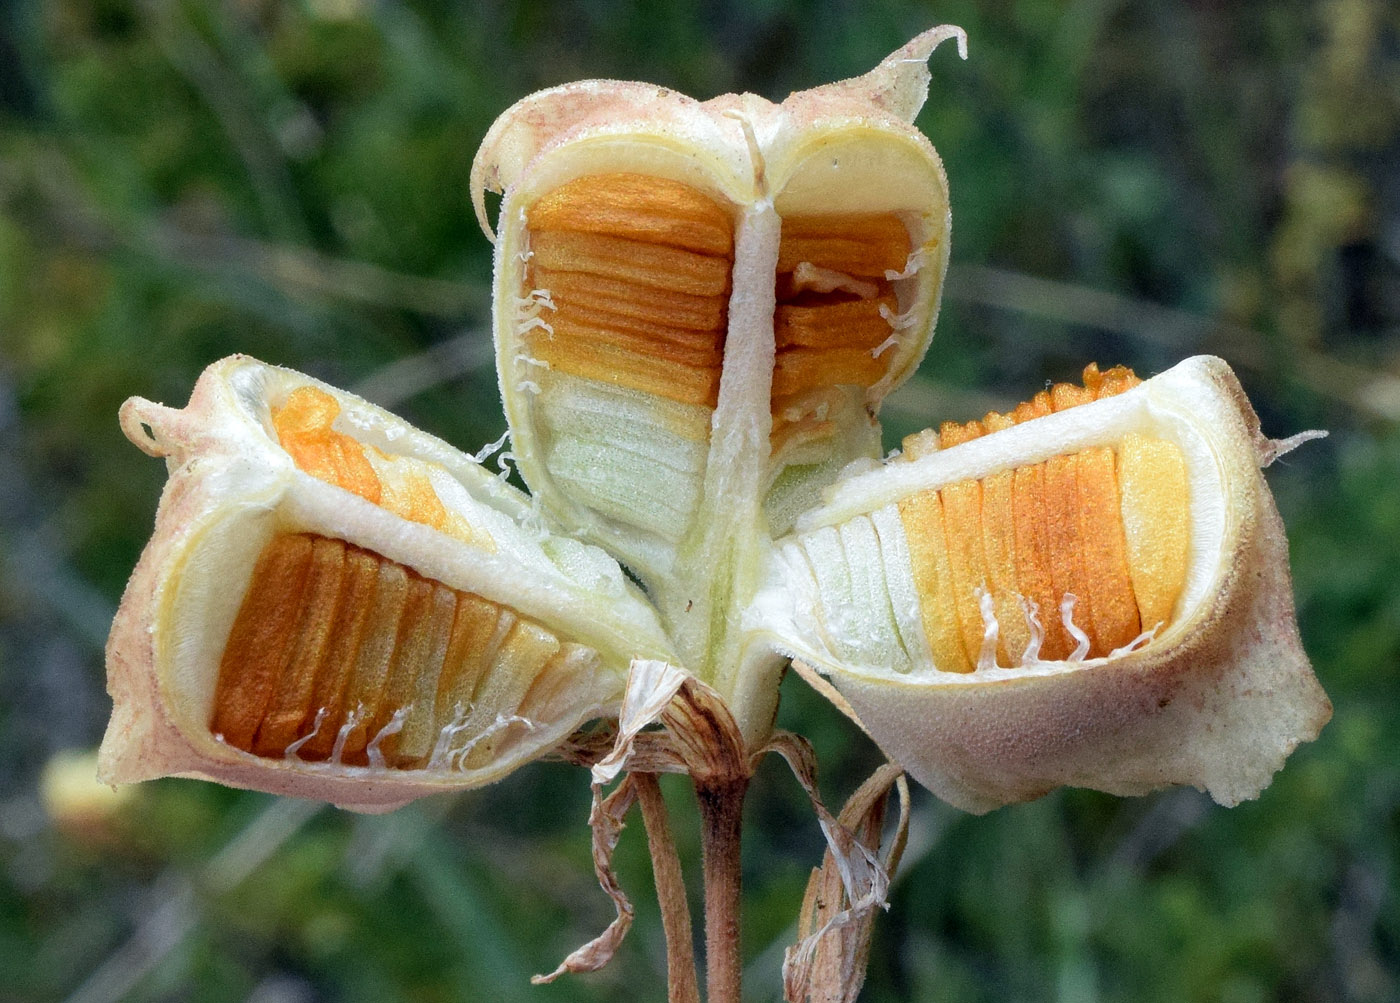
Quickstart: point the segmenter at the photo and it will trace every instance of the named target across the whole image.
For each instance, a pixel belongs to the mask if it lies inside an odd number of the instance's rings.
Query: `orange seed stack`
[[[554,686],[555,677],[597,660],[590,648],[561,641],[541,626],[493,602],[421,576],[399,564],[336,539],[302,532],[275,535],[260,553],[221,660],[210,729],[230,745],[260,756],[281,758],[293,744],[300,759],[364,766],[375,748],[389,767],[410,768],[427,765],[446,726],[468,723],[467,734],[480,735],[499,714],[529,716],[533,691]],[[490,740],[473,749],[466,764],[476,765],[490,754]]]
[[[838,214],[785,217],[782,222],[778,265],[775,334],[777,352],[772,389],[772,410],[775,418],[774,445],[780,447],[787,423],[783,416],[803,395],[840,385],[871,386],[883,376],[891,356],[879,350],[893,333],[890,318],[898,314],[898,304],[887,272],[901,272],[907,265],[910,249],[909,233],[897,214]]]
[[[921,597],[922,617],[936,666],[946,671],[970,671],[977,666],[986,631],[979,596],[984,589],[990,596],[999,631],[997,664],[1018,666],[1032,638],[1021,600],[1035,602],[1044,634],[1038,657],[1045,662],[1066,659],[1078,645],[1061,618],[1061,602],[1068,593],[1076,597],[1072,622],[1089,637],[1088,658],[1102,657],[1169,620],[1186,575],[1188,535],[1186,474],[1180,449],[1164,440],[1129,433],[1116,447],[1098,447],[924,492],[903,500],[898,506],[909,543],[915,583]],[[1103,373],[1092,363],[1084,370],[1084,385],[1058,384],[1005,414],[989,413],[980,421],[944,424],[937,433],[928,430],[905,439],[904,458],[911,460],[1056,412],[1126,391],[1142,381],[1121,365]]]
[[[685,403],[716,406],[733,260],[733,221],[727,208],[699,190],[669,179],[622,173],[584,176],[555,189],[528,209],[531,255],[527,280],[532,289],[547,290],[555,308],[546,318],[552,333],[539,329],[531,337],[532,353],[557,370]]]

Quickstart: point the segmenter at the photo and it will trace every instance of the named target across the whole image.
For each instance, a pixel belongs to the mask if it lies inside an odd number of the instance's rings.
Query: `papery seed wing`
[[[149,544],[124,597],[108,646],[109,684],[116,705],[101,757],[104,779],[120,782],[174,773],[327,800],[366,810],[384,810],[425,793],[484,784],[551,750],[588,717],[615,712],[633,656],[668,657],[670,648],[650,608],[611,557],[546,530],[526,497],[461,453],[357,398],[292,372],[233,357],[206,370],[187,408],[177,411],[134,398],[122,411],[125,430],[148,452],[166,457],[172,472]]]
[[[1131,795],[1173,783],[1200,786],[1224,805],[1255,797],[1297,744],[1314,738],[1331,712],[1298,641],[1282,526],[1259,468],[1274,455],[1231,371],[1218,359],[1196,358],[1136,387],[1127,382],[1097,391],[1097,369],[1086,371],[1086,388],[1065,388],[993,431],[944,426],[941,448],[920,454],[928,437],[913,440],[899,461],[837,483],[824,506],[799,518],[796,532],[778,542],[771,583],[757,604],[785,650],[827,674],[881,746],[926,786],[954,805],[978,812],[1071,784]]]

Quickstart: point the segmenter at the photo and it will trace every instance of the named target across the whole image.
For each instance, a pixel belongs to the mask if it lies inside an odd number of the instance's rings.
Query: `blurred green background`
[[[526,982],[604,926],[611,910],[590,876],[585,775],[562,765],[534,765],[494,788],[372,819],[182,780],[146,784],[108,811],[64,752],[92,749],[107,717],[101,647],[119,593],[149,530],[165,470],[120,437],[114,413],[129,394],[181,405],[204,365],[235,351],[298,368],[364,394],[469,450],[503,431],[486,339],[490,252],[469,211],[466,173],[477,143],[498,112],[532,90],[585,76],[653,80],[701,97],[749,89],[769,97],[864,71],[923,27],[951,21],[969,30],[971,60],[938,51],[922,126],[946,159],[955,213],[953,258],[938,335],[919,375],[888,404],[888,437],[1009,404],[1094,359],[1153,372],[1208,350],[1234,363],[1270,434],[1333,430],[1269,471],[1290,534],[1303,636],[1337,712],[1319,742],[1300,750],[1260,800],[1227,812],[1188,789],[1128,801],[1076,790],[974,819],[917,793],[911,847],[876,935],[865,1001],[1335,1001],[1400,999],[1400,678],[1400,8],[1383,0],[1253,3],[1068,0],[685,3],[607,0],[579,4],[368,0],[10,0],[0,5],[0,787],[0,1000],[394,1001],[663,999],[662,945],[639,823],[622,840],[619,869],[638,906],[638,925],[609,970],[535,989]],[[799,789],[779,768],[761,771],[747,811],[745,939],[751,999],[770,1000],[819,835]],[[781,721],[817,743],[828,801],[839,803],[877,762],[875,751],[796,679],[787,680]],[[682,786],[668,786],[690,878],[698,877],[694,810]]]

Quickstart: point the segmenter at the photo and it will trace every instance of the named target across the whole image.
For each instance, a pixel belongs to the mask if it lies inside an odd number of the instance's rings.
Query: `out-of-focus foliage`
[[[751,4],[497,2],[472,7],[438,0],[13,0],[0,6],[0,770],[0,1000],[388,1001],[661,999],[663,951],[640,834],[624,837],[618,863],[640,913],[632,938],[610,970],[536,989],[524,983],[607,922],[608,906],[589,875],[584,774],[561,766],[535,765],[491,790],[371,819],[175,780],[87,809],[70,785],[45,801],[39,780],[54,753],[94,746],[107,712],[100,646],[121,588],[150,526],[163,471],[120,438],[114,412],[130,393],[181,404],[204,364],[242,351],[353,387],[467,449],[497,437],[502,427],[484,328],[490,257],[464,197],[469,158],[494,115],[533,89],[589,75],[653,80],[702,97],[741,88],[771,96],[863,71],[922,27],[952,21],[969,30],[972,60],[936,54],[932,97],[920,123],[947,160],[955,214],[953,263],[940,330],[920,375],[889,404],[889,436],[1006,404],[1094,359],[1155,372],[1183,355],[1210,350],[1235,364],[1273,435],[1319,426],[1334,430],[1270,473],[1290,530],[1304,638],[1337,711],[1319,742],[1298,752],[1260,801],[1226,812],[1190,790],[1128,800],[1072,791],[975,819],[918,796],[911,848],[876,936],[866,1000],[1375,1001],[1400,997],[1400,677],[1400,9],[1381,0],[1229,5],[1052,0]],[[776,998],[778,964],[820,841],[796,784],[765,766],[749,803],[745,920],[753,999]],[[781,722],[814,738],[833,802],[855,787],[877,757],[820,699],[789,679]],[[697,872],[694,811],[681,786],[668,787],[690,876]]]

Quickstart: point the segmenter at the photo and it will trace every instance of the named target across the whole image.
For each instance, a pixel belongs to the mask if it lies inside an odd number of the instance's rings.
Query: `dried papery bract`
[[[102,776],[113,783],[176,774],[327,800],[364,810],[385,810],[423,794],[484,784],[553,749],[589,717],[615,714],[630,659],[639,652],[665,657],[670,647],[648,607],[611,557],[542,529],[527,498],[471,459],[362,401],[291,372],[235,357],[209,368],[183,411],[132,399],[123,411],[123,427],[144,450],[166,458],[171,471],[153,536],[128,587],[108,645],[109,684],[116,706],[102,752]]]
[[[839,482],[780,547],[769,611],[788,651],[827,674],[877,742],[921,782],[953,805],[979,812],[1068,784],[1133,795],[1171,784],[1195,784],[1227,806],[1256,796],[1297,744],[1314,738],[1331,712],[1298,641],[1282,526],[1259,468],[1277,455],[1228,367],[1218,359],[1197,357],[1141,385],[1077,399],[1060,412],[1047,405],[1042,415]],[[977,529],[950,522],[948,498],[969,485],[988,494],[995,479],[1087,457],[1091,467],[1045,476],[1045,494],[1058,479],[1072,495],[1040,503],[1047,534],[1072,532],[1063,561],[1079,564],[1072,592],[1038,604],[1021,583],[1021,633],[1037,635],[1027,648],[999,651],[997,605],[983,578],[976,598],[981,638],[960,639],[960,597],[938,591],[943,575],[956,581],[957,558],[927,559],[929,521],[908,516],[915,499],[942,496],[944,532],[978,540]],[[1130,571],[1139,577],[1139,622],[1095,654],[1111,598],[1093,555],[1109,536],[1138,538],[1121,578],[1131,600]],[[829,568],[830,540],[855,544],[844,553],[851,566],[864,562],[871,587],[861,590]],[[1101,455],[1122,486],[1121,512],[1092,503]],[[902,653],[900,660],[866,661],[874,636]],[[1062,628],[1069,641],[1047,654],[1050,624]],[[1179,538],[1184,549],[1184,580],[1174,569]],[[1174,582],[1165,608],[1154,582]],[[1142,485],[1141,464],[1157,474],[1151,486]],[[1156,504],[1144,508],[1138,493],[1156,493]],[[1014,532],[1009,548],[1035,545]]]
[[[838,817],[832,819],[816,797],[814,779],[788,747],[784,753],[817,807],[829,845],[820,867],[812,870],[798,921],[798,941],[786,951],[783,968],[785,999],[797,1003],[853,1003],[864,983],[874,919],[881,909],[888,907],[885,893],[905,847],[909,818],[909,789],[901,766],[889,762],[879,769],[852,795]],[[892,790],[899,795],[899,815],[888,846],[880,853],[886,812]]]

